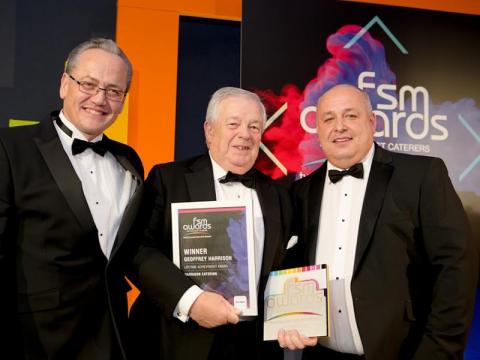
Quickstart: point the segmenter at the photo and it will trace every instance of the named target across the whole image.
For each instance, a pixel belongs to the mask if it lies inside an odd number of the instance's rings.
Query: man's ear
[[[213,127],[210,122],[206,121],[204,123],[204,128],[205,138],[208,145],[210,142],[210,140],[213,135]]]
[[[69,79],[67,74],[64,72],[61,78],[60,85],[59,93],[60,97],[63,100],[65,98],[67,91],[69,83]]]
[[[375,134],[376,130],[376,116],[374,112],[373,111],[370,115],[370,119],[369,120],[371,124],[373,130],[373,134]]]

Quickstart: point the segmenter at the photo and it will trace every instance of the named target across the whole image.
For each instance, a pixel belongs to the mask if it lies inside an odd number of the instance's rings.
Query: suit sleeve
[[[447,170],[443,162],[439,159],[433,159],[423,181],[421,188],[419,213],[421,222],[421,233],[427,257],[430,264],[431,277],[433,281],[433,287],[431,307],[423,336],[413,359],[463,359],[463,351],[473,315],[473,311],[478,273],[478,252],[473,239],[465,212],[448,176]]]
[[[180,271],[165,254],[164,244],[172,240],[166,238],[167,234],[164,226],[166,214],[165,210],[166,202],[161,173],[158,167],[154,167],[150,173],[145,183],[144,199],[139,216],[142,232],[142,241],[134,260],[134,266],[139,288],[154,304],[162,309],[167,316],[171,317],[178,302],[182,296],[194,283]]]

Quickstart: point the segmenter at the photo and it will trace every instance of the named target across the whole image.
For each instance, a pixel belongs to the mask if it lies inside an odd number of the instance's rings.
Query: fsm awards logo
[[[351,24],[342,26],[327,38],[325,46],[331,56],[319,65],[316,76],[307,83],[303,90],[292,84],[285,84],[279,96],[268,90],[258,91],[264,100],[271,116],[268,120],[261,147],[264,152],[256,165],[273,178],[294,174],[295,178],[310,174],[325,162],[325,155],[318,143],[316,131],[316,104],[321,95],[337,84],[353,84],[368,93],[377,121],[375,140],[380,146],[393,151],[441,157],[446,163],[457,191],[478,193],[480,157],[480,110],[472,96],[438,102],[431,95],[432,89],[424,84],[421,75],[402,84],[398,83],[396,73],[387,60],[384,44],[370,34],[368,30],[377,23],[388,36],[386,40],[395,43],[396,57],[416,57],[417,53],[408,51],[379,17],[375,16],[373,21],[363,27]],[[448,89],[448,84],[442,84],[440,79],[435,82]]]
[[[207,235],[212,228],[212,226],[209,222],[207,218],[203,218],[193,217],[191,223],[187,224],[183,224],[182,229],[184,232],[184,236],[186,237],[196,235]]]

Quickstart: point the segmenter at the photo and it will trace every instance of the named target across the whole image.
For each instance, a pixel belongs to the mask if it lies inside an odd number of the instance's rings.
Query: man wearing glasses
[[[133,224],[141,198],[143,183],[143,169],[140,159],[132,148],[107,138],[103,133],[116,119],[122,110],[131,81],[132,67],[127,57],[111,39],[92,39],[76,47],[69,55],[60,86],[60,96],[63,101],[63,110],[52,114],[51,118],[37,126],[0,130],[0,281],[2,288],[0,299],[0,328],[5,336],[0,337],[2,352],[11,354],[10,359],[75,359],[98,360],[121,359],[126,357],[124,325],[127,319],[127,304],[126,293],[129,288],[124,278],[126,267],[135,251],[136,239],[132,234]],[[159,262],[175,286],[177,277],[184,277],[176,267],[165,258]],[[204,316],[214,324],[226,323],[227,319],[217,315],[212,321],[204,311]],[[213,293],[210,299],[213,307],[224,299]],[[233,313],[233,322],[239,319]]]

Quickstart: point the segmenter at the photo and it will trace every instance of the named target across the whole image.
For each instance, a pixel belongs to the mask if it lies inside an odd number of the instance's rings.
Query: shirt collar
[[[373,159],[375,147],[374,143],[373,142],[370,149],[368,152],[361,162],[363,164],[364,172],[364,179],[367,179],[371,166]],[[346,170],[337,167],[327,161],[327,171],[331,169],[342,170]]]
[[[77,129],[75,125],[69,121],[65,115],[62,110],[59,114],[60,119],[69,130],[73,132],[71,138],[62,131],[60,131],[62,134],[71,139],[72,143],[74,138],[79,138],[77,139],[88,141],[85,136],[81,131]],[[103,138],[103,134],[100,134],[90,142],[95,142],[99,141]]]
[[[219,180],[222,178],[224,178],[227,173],[227,171],[222,168],[213,158],[211,155],[210,151],[209,154],[212,165],[214,179],[218,181]]]

